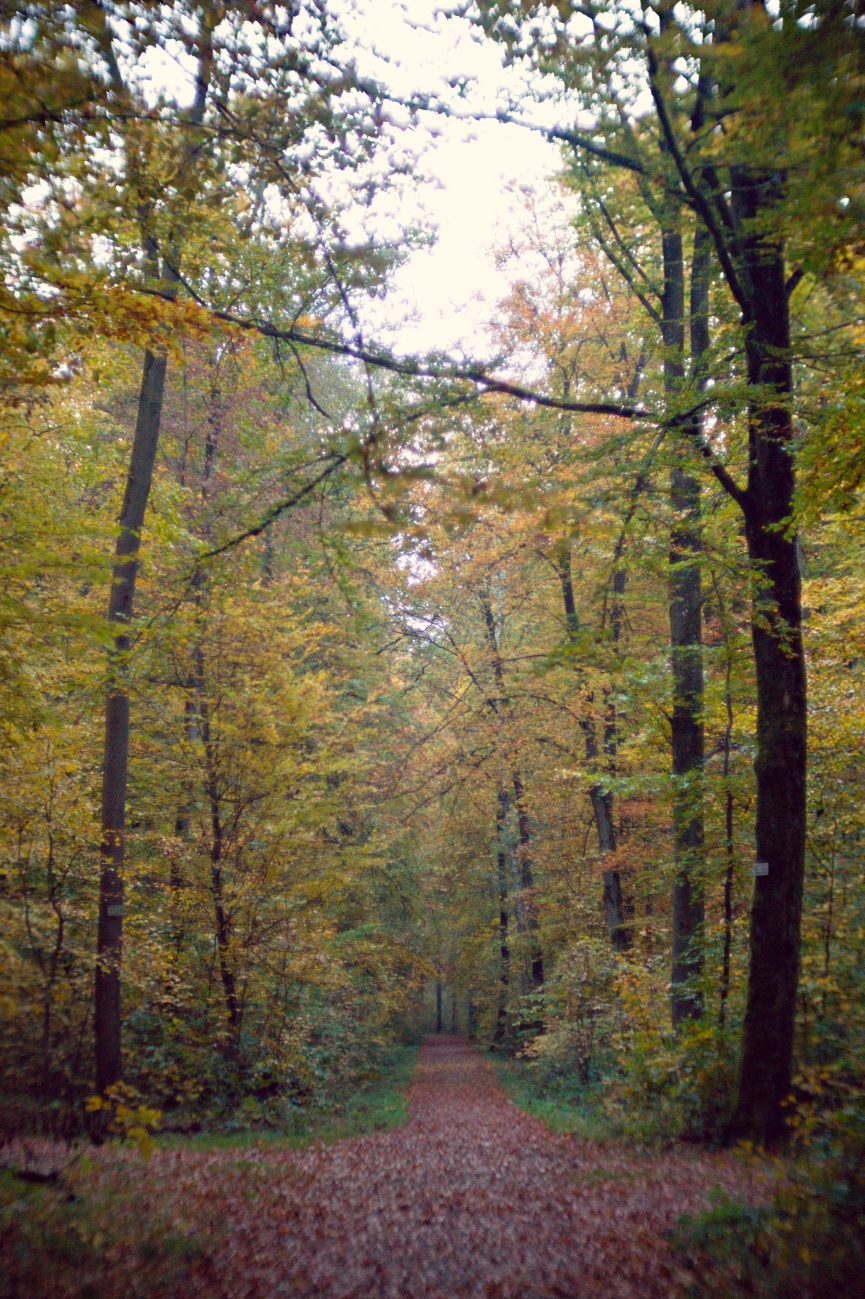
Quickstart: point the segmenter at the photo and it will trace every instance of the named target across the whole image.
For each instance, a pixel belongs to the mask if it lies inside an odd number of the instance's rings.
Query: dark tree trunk
[[[801,626],[801,590],[794,528],[794,465],[791,453],[793,377],[790,356],[790,329],[781,216],[778,207],[787,180],[781,170],[768,174],[743,165],[725,166],[716,152],[701,153],[708,100],[714,97],[716,109],[737,88],[717,81],[722,63],[715,58],[701,70],[690,141],[682,141],[665,89],[676,74],[652,38],[645,44],[647,68],[665,171],[678,173],[672,186],[663,176],[662,191],[668,196],[679,181],[711,244],[730,293],[741,312],[750,389],[748,480],[744,491],[707,445],[700,446],[716,478],[742,509],[755,589],[752,635],[757,687],[756,852],[769,871],[756,877],[751,913],[749,979],[733,1134],[761,1142],[775,1142],[785,1135],[784,1105],[791,1083],[795,1006],[800,954],[806,811],[807,713]],[[713,34],[716,48],[733,37],[720,14]],[[662,35],[672,12],[660,13]],[[645,195],[654,179],[646,173]]]
[[[768,864],[768,874],[755,878],[750,921],[750,965],[734,1131],[740,1136],[772,1144],[785,1135],[784,1105],[791,1086],[796,994],[799,968],[806,818],[806,681],[801,629],[801,587],[796,538],[792,525],[794,498],[791,399],[793,389],[788,308],[783,249],[752,232],[745,242],[752,319],[746,340],[748,379],[758,393],[750,409],[748,486],[743,501],[747,541],[756,587],[752,632],[757,688],[756,824],[755,832],[757,860]],[[771,199],[765,177],[735,176],[736,216],[748,231]]]
[[[109,664],[109,693],[106,700],[100,853],[101,857],[94,1018],[97,1093],[101,1094],[122,1078],[120,984],[124,895],[123,882],[130,706],[125,686],[126,659],[131,641],[125,630],[117,632]],[[127,629],[132,617],[140,536],[149,495],[158,441],[167,364],[166,357],[146,351],[137,419],[117,540],[108,615],[110,622]]]
[[[211,891],[214,908],[215,932],[221,980],[230,1034],[230,1050],[234,1049],[240,1024],[240,1011],[231,951],[231,925],[225,902],[222,865],[224,837],[217,753],[211,730],[209,708],[206,691],[204,653],[199,645],[195,651],[196,679],[199,713],[199,727],[204,750],[205,766],[205,786],[210,810],[211,830]]]
[[[99,907],[94,1002],[95,1067],[97,1092],[101,1095],[122,1077],[121,1030],[121,986],[126,801],[130,724],[130,701],[124,685],[129,638],[126,632],[118,632],[110,659],[108,696],[106,701],[101,820]],[[140,537],[150,491],[161,420],[167,362],[166,356],[145,352],[135,432],[117,538],[108,616],[110,621],[127,627],[132,619]],[[198,40],[198,61],[195,98],[185,120],[191,128],[202,124],[213,62],[212,33],[223,14],[205,5]],[[111,38],[106,35],[104,46],[114,91],[128,108],[129,96],[111,46]],[[154,272],[158,274],[158,249],[147,229],[146,206],[142,200],[142,232],[146,254]],[[178,282],[179,241],[173,240],[170,264],[163,265],[164,281],[173,288]],[[189,183],[201,145],[193,140],[189,147],[183,181]],[[133,174],[140,161],[134,151]]]
[[[217,742],[213,736],[205,670],[204,644],[200,641],[193,649],[195,702],[192,720],[187,717],[188,737],[199,737],[203,746],[205,770],[205,791],[210,813],[211,835],[211,893],[214,909],[214,922],[220,975],[230,1035],[229,1054],[235,1050],[240,1026],[241,1012],[231,948],[231,920],[226,903],[222,867],[224,836]],[[201,491],[202,506],[207,509],[221,439],[224,404],[219,384],[218,357],[213,363],[209,413],[205,438]],[[198,567],[191,577],[202,631],[206,618],[206,576]],[[205,522],[204,536],[209,532]]]
[[[791,1086],[796,995],[799,968],[806,817],[807,717],[806,680],[801,630],[801,587],[794,527],[794,464],[791,452],[793,383],[785,260],[777,208],[786,182],[783,173],[765,174],[745,166],[730,167],[729,184],[719,183],[712,162],[694,176],[678,146],[658,78],[658,64],[650,52],[649,68],[665,146],[673,150],[679,174],[713,243],[731,294],[741,309],[750,400],[747,486],[743,491],[723,465],[713,463],[714,474],[743,511],[754,592],[752,632],[757,692],[755,837],[757,858],[768,872],[755,878],[750,924],[750,962],[738,1091],[732,1129],[734,1135],[773,1145],[786,1135],[784,1107]]]
[[[508,809],[507,792],[501,789],[498,796],[496,822],[497,874],[499,901],[500,972],[496,1020],[493,1039],[493,1046],[503,1046],[508,1036],[508,1006],[510,966],[507,858],[505,843]]]
[[[538,931],[538,919],[534,880],[530,855],[530,829],[520,771],[515,769],[512,777],[517,817],[519,842],[518,853],[519,880],[526,927],[529,937],[532,989],[537,992],[542,989],[544,981],[543,960]]]
[[[455,1035],[457,1031],[457,997],[455,992],[452,992],[452,999],[451,1028],[451,1034]]]
[[[443,1030],[442,1001],[442,984],[439,977],[436,982],[436,1033],[441,1034]]]
[[[700,1017],[703,999],[696,985],[703,967],[704,904],[702,874],[704,843],[702,769],[704,755],[703,700],[703,671],[701,637],[701,577],[698,559],[700,498],[699,484],[692,476],[676,469],[672,470],[671,503],[677,519],[671,537],[670,616],[673,685],[672,738],[672,771],[675,783],[673,820],[675,868],[673,891],[671,1014],[674,1027],[686,1019]]]
[[[473,991],[471,988],[468,993],[467,1002],[467,1036],[470,1041],[475,1041],[477,1030],[477,1017]]]
[[[539,990],[543,985],[544,977],[542,952],[539,935],[538,909],[530,853],[530,830],[520,769],[514,763],[511,775],[517,812],[519,844],[517,855],[517,894],[515,900],[515,914],[519,930],[528,932],[529,939],[531,983],[534,990]],[[505,727],[505,688],[504,669],[490,600],[486,591],[481,591],[480,600],[488,644],[492,655],[497,697],[489,702]],[[501,834],[506,836],[509,802],[507,791],[499,791],[499,818],[504,817]],[[510,750],[510,744],[505,736],[505,747]]]
[[[704,904],[702,876],[704,840],[702,774],[704,754],[703,695],[701,552],[701,490],[699,481],[683,466],[690,448],[684,438],[677,449],[681,462],[671,469],[670,502],[673,519],[670,539],[669,606],[673,698],[671,724],[673,799],[674,882],[672,896],[671,1013],[673,1027],[702,1013],[702,1000],[697,984],[703,967]],[[663,217],[664,293],[662,307],[665,391],[671,414],[684,395],[685,277],[680,208],[670,204]],[[705,348],[707,324],[708,248],[702,234],[695,244],[691,289],[691,341],[694,378]],[[688,430],[692,441],[697,429]]]
[[[735,858],[734,853],[734,807],[733,794],[730,785],[730,755],[733,721],[731,682],[731,668],[730,647],[726,645],[725,684],[726,723],[723,745],[723,776],[725,788],[725,840],[726,862],[723,897],[724,917],[722,964],[720,992],[719,1025],[725,1027],[727,1002],[729,990],[732,935],[732,896]]]
[[[603,899],[605,920],[612,947],[618,952],[625,952],[631,947],[631,937],[626,918],[626,904],[623,894],[620,871],[606,869],[603,873]],[[597,783],[590,788],[589,793],[598,841],[600,860],[616,850],[613,793]],[[579,622],[574,598],[570,543],[566,541],[558,550],[555,565],[560,580],[569,639],[574,642],[579,631]],[[594,718],[589,715],[582,720],[586,759],[591,770],[596,768],[599,755],[597,736]],[[605,725],[605,747],[614,751],[617,743],[615,716],[608,707]],[[617,569],[614,578],[614,598],[617,606],[624,591],[625,571]],[[620,629],[620,615],[617,611],[614,615],[614,635],[617,640],[616,629]]]

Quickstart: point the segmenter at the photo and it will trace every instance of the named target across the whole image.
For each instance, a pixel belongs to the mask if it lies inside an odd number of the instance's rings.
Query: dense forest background
[[[862,1148],[865,1021],[863,410],[863,21],[860,3],[576,6],[478,3],[468,18],[527,78],[524,98],[496,109],[502,119],[531,119],[530,95],[560,107],[561,174],[523,199],[523,216],[497,254],[511,284],[475,360],[402,356],[377,345],[366,321],[424,231],[392,225],[416,166],[412,133],[473,104],[471,84],[402,99],[360,73],[336,6],[77,4],[3,2],[0,68],[1,304],[0,876],[3,1131],[78,1132],[121,1102],[160,1110],[164,1126],[285,1126],[372,1078],[395,1045],[438,1027],[530,1061],[539,1090],[600,1107],[616,1129],[641,1137],[782,1141],[793,1132],[850,1170]],[[137,74],[152,50],[182,52],[195,83],[189,103],[143,89]]]

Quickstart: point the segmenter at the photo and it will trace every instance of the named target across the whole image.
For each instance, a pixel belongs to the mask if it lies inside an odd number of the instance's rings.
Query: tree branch
[[[610,415],[625,419],[651,418],[651,412],[642,408],[616,403],[594,402],[575,402],[551,397],[520,385],[491,377],[481,366],[435,365],[410,358],[402,360],[382,352],[373,352],[364,347],[310,334],[295,328],[281,328],[271,323],[237,315],[211,306],[202,299],[178,272],[173,272],[195,301],[215,319],[248,332],[298,345],[311,347],[336,355],[343,356],[403,377],[473,383],[488,392],[512,396],[522,401],[549,408],[587,414]],[[164,291],[138,286],[137,292],[170,301]]]
[[[687,194],[711,235],[719,261],[731,292],[742,312],[744,323],[750,323],[752,313],[748,299],[741,285],[726,242],[709,203],[700,191],[680,150],[661,89],[657,80],[658,64],[651,47],[647,45],[647,59],[651,92],[665,141]]]
[[[297,504],[334,473],[340,467],[347,462],[348,457],[343,454],[330,453],[328,466],[314,479],[306,484],[291,497],[272,508],[258,524],[246,530],[220,546],[205,553],[199,557],[200,561],[214,558],[235,548],[248,539],[258,536],[285,512]]]

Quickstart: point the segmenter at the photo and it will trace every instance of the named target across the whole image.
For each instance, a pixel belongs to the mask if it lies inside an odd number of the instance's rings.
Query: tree
[[[806,775],[806,689],[801,637],[801,590],[794,522],[794,397],[789,300],[801,273],[789,264],[784,240],[797,210],[785,177],[795,142],[769,128],[764,81],[768,60],[785,66],[789,82],[807,98],[809,72],[795,69],[792,54],[815,43],[796,6],[784,7],[774,27],[761,4],[737,10],[722,4],[697,13],[681,12],[663,3],[610,14],[601,7],[581,7],[579,20],[569,27],[570,9],[482,4],[484,28],[577,93],[594,116],[594,129],[552,131],[580,157],[631,173],[661,201],[688,207],[709,240],[728,295],[741,315],[741,338],[745,356],[743,409],[748,429],[746,482],[743,487],[692,417],[705,404],[692,398],[669,421],[679,435],[689,438],[743,515],[754,580],[753,646],[758,690],[756,852],[769,871],[756,877],[751,923],[751,961],[735,1131],[771,1143],[784,1134],[783,1108],[790,1089],[804,866]],[[844,27],[839,8],[829,5],[814,21],[831,33],[833,63],[853,58],[853,27]],[[814,136],[806,142],[807,172],[825,191],[828,174]],[[537,43],[533,20],[550,20],[558,34],[556,46]],[[652,113],[636,108],[640,93],[650,96]],[[835,135],[838,151],[845,149],[844,128]]]

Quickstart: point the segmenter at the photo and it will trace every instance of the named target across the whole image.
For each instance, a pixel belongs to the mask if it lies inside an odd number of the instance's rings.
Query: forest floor
[[[91,1207],[102,1196],[116,1225],[96,1251],[82,1252],[67,1281],[60,1257],[51,1267],[51,1296],[183,1295],[185,1299],[305,1299],[312,1296],[330,1299],[459,1299],[463,1296],[596,1299],[668,1299],[687,1292],[687,1282],[665,1240],[681,1214],[703,1210],[711,1187],[757,1200],[766,1196],[766,1183],[733,1156],[680,1148],[670,1152],[643,1152],[613,1143],[601,1145],[554,1133],[510,1102],[487,1059],[458,1038],[427,1038],[409,1091],[410,1121],[395,1130],[295,1151],[267,1144],[230,1150],[158,1149],[146,1165],[130,1150],[99,1151],[87,1174]],[[131,1249],[121,1224],[129,1216],[151,1228]],[[27,1278],[13,1266],[29,1297],[42,1296],[38,1277]],[[77,1230],[86,1245],[88,1227]]]

